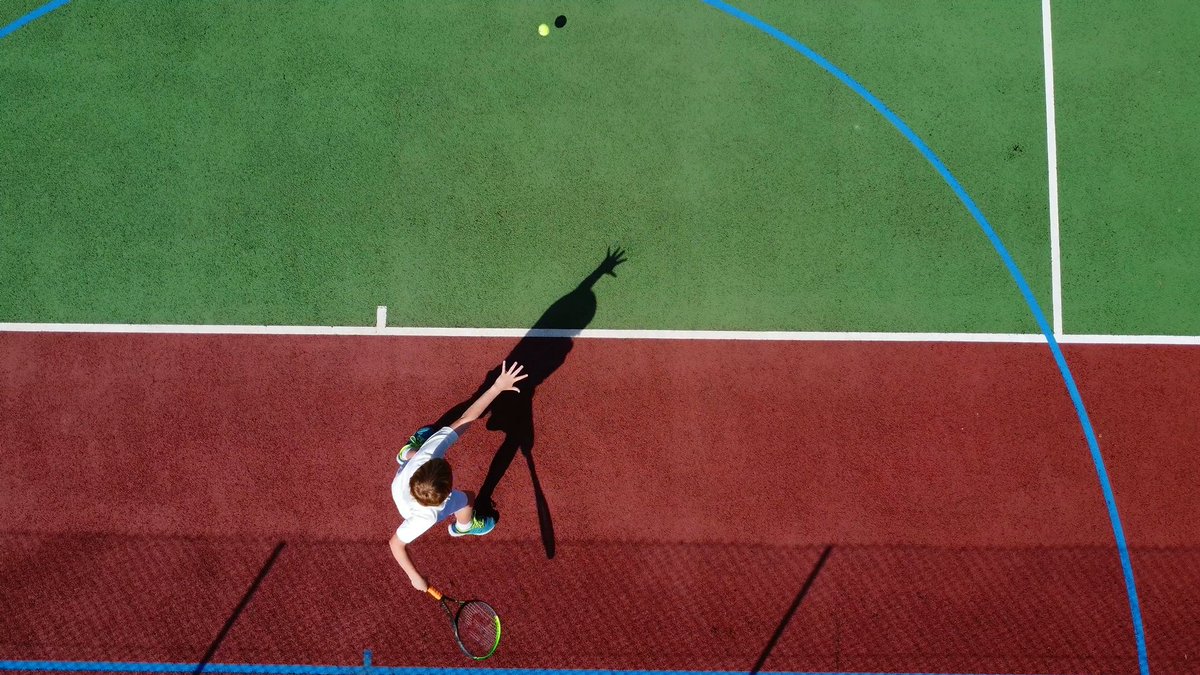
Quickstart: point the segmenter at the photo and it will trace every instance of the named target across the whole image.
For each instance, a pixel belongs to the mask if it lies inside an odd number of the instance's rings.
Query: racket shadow
[[[604,260],[572,290],[554,302],[531,328],[530,332],[545,329],[566,330],[567,335],[547,337],[528,334],[519,341],[504,359],[508,363],[520,363],[528,377],[519,384],[520,392],[505,395],[496,399],[487,412],[486,429],[504,432],[504,438],[493,457],[487,473],[477,493],[475,507],[478,515],[495,517],[499,524],[501,513],[493,498],[494,491],[519,453],[523,456],[531,478],[541,538],[547,558],[555,558],[556,546],[551,511],[538,475],[533,451],[536,439],[536,427],[533,410],[533,402],[538,386],[562,366],[573,347],[574,337],[590,324],[596,313],[597,301],[593,286],[605,274],[615,277],[615,268],[625,261],[624,250],[609,250]],[[474,394],[445,412],[432,426],[438,428],[454,421],[494,381],[500,370],[499,365],[485,376]]]

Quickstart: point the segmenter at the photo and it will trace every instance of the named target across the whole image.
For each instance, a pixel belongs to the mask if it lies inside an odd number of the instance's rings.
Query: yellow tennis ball
[[[538,26],[538,31],[539,35],[543,36],[548,36],[550,30],[548,25],[543,23]]]

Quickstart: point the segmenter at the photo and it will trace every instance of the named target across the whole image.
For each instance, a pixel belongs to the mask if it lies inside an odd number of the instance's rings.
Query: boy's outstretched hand
[[[515,362],[511,368],[507,366],[507,362],[502,362],[502,369],[493,386],[501,392],[510,391],[518,392],[520,391],[514,384],[528,377],[527,373],[524,375],[520,374],[523,368]]]
[[[464,433],[467,427],[481,416],[496,397],[507,391],[520,392],[515,383],[527,378],[527,374],[521,374],[522,366],[516,363],[509,367],[506,362],[502,362],[502,369],[495,381],[489,389],[481,394],[479,398],[471,404],[458,420],[449,425],[458,434]]]

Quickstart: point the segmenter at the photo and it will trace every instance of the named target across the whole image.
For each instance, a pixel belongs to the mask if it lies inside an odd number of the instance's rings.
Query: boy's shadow
[[[573,345],[573,337],[588,325],[595,315],[597,303],[592,287],[605,274],[615,277],[615,268],[625,261],[623,249],[609,250],[604,260],[573,290],[552,304],[530,330],[515,346],[504,360],[508,363],[519,363],[528,377],[517,384],[520,391],[503,394],[491,404],[486,427],[505,434],[476,497],[475,508],[480,516],[493,516],[499,521],[500,514],[492,498],[494,490],[519,451],[524,456],[530,472],[542,541],[548,558],[555,556],[555,541],[551,514],[537,474],[532,452],[535,441],[535,429],[532,402],[538,386],[563,364]],[[449,410],[432,426],[436,429],[452,423],[494,382],[500,370],[499,365],[487,374],[474,394]]]

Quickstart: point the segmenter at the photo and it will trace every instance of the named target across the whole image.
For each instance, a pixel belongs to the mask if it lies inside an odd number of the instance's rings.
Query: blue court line
[[[882,115],[924,155],[964,204],[989,239],[1013,278],[1047,341],[1073,403],[1086,438],[1103,494],[1118,551],[1133,622],[1140,672],[1145,675],[1150,673],[1142,620],[1129,552],[1111,486],[1095,434],[1082,399],[1060,347],[1032,291],[1009,252],[977,206],[939,158],[902,120],[864,87],[823,57],[795,39],[757,18],[720,0],[701,0],[709,5],[760,30],[795,50],[837,78],[865,100]]]
[[[203,672],[226,675],[363,675],[367,673],[371,675],[745,675],[744,671],[615,670],[519,669],[496,669],[472,667],[454,668],[380,667],[367,664],[362,666],[328,666],[233,664],[211,663],[205,666]],[[59,672],[66,671],[111,673],[116,672],[170,674],[195,672],[196,665],[185,663],[28,661],[0,661],[0,671],[22,671]],[[767,675],[944,675],[921,673],[859,673],[837,672],[797,672],[769,671]]]
[[[52,1],[36,9],[22,17],[0,29],[0,38],[3,38],[14,32],[23,26],[69,3],[71,0],[52,0]]]

